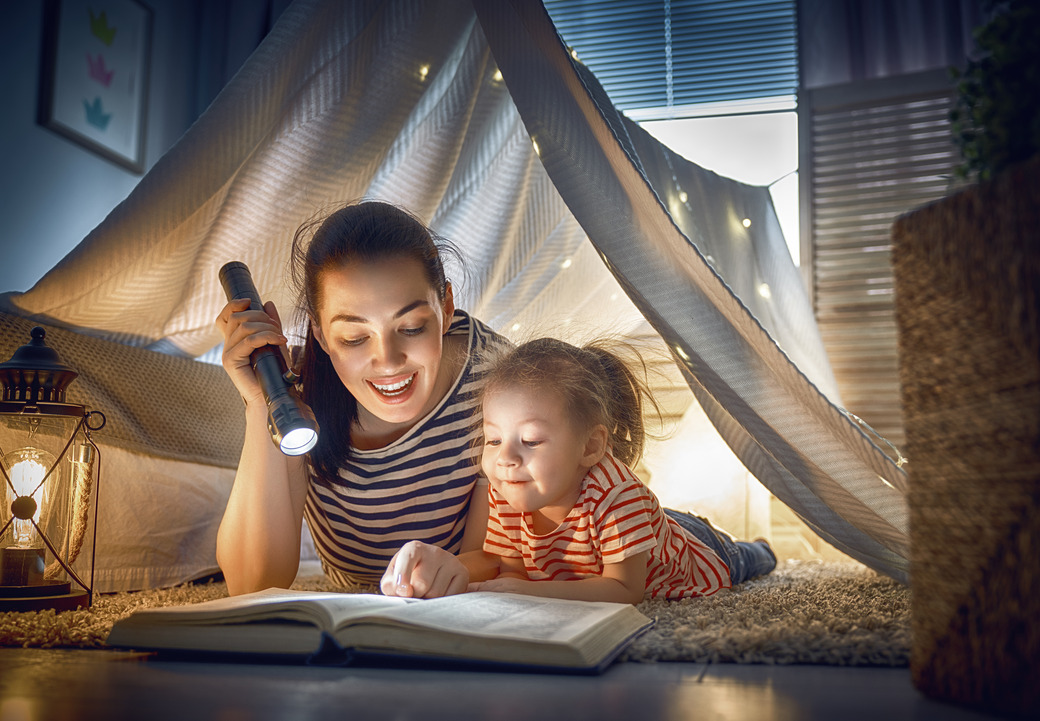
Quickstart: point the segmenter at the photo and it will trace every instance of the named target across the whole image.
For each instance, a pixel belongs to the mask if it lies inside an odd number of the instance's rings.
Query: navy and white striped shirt
[[[457,553],[460,549],[471,493],[481,473],[479,463],[480,444],[475,442],[482,432],[478,395],[486,372],[486,351],[508,342],[486,325],[457,309],[447,334],[468,336],[467,360],[455,384],[440,405],[401,438],[382,448],[370,450],[351,449],[351,458],[339,472],[340,479],[329,487],[310,482],[304,514],[325,572],[335,583],[377,582],[395,552],[409,540],[421,540]]]

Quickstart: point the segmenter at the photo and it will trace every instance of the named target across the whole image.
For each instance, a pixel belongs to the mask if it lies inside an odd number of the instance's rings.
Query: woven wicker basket
[[[1018,716],[1040,710],[1040,329],[1040,159],[1017,167],[991,182],[972,187],[900,217],[893,226],[893,261],[911,511],[912,654],[911,669],[915,686],[926,695]]]

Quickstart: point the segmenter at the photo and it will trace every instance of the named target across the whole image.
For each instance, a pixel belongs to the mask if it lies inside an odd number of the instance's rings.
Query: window
[[[601,82],[616,106],[634,120],[657,119],[703,114],[704,106],[719,106],[727,111],[731,104],[772,102],[778,98],[793,102],[798,84],[795,6],[791,0],[581,0],[546,0],[545,6],[564,40]]]
[[[755,185],[769,186],[784,235],[795,263],[799,262],[797,117],[795,100],[798,83],[796,8],[792,0],[548,0],[544,3],[565,42],[598,79],[616,107],[674,151],[693,162],[729,178]]]

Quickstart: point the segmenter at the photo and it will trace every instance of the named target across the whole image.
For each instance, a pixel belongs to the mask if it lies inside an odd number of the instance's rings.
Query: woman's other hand
[[[389,596],[421,598],[433,598],[466,592],[469,581],[469,573],[465,565],[453,554],[437,546],[417,541],[410,541],[401,548],[391,560],[381,580],[380,587],[383,594]]]

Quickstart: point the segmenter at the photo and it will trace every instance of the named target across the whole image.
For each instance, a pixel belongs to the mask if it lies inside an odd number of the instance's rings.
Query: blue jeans
[[[713,550],[729,568],[732,586],[770,573],[776,566],[776,558],[767,541],[761,539],[750,542],[734,540],[725,533],[714,528],[707,519],[689,513],[665,508],[665,513],[676,521],[688,532]]]

